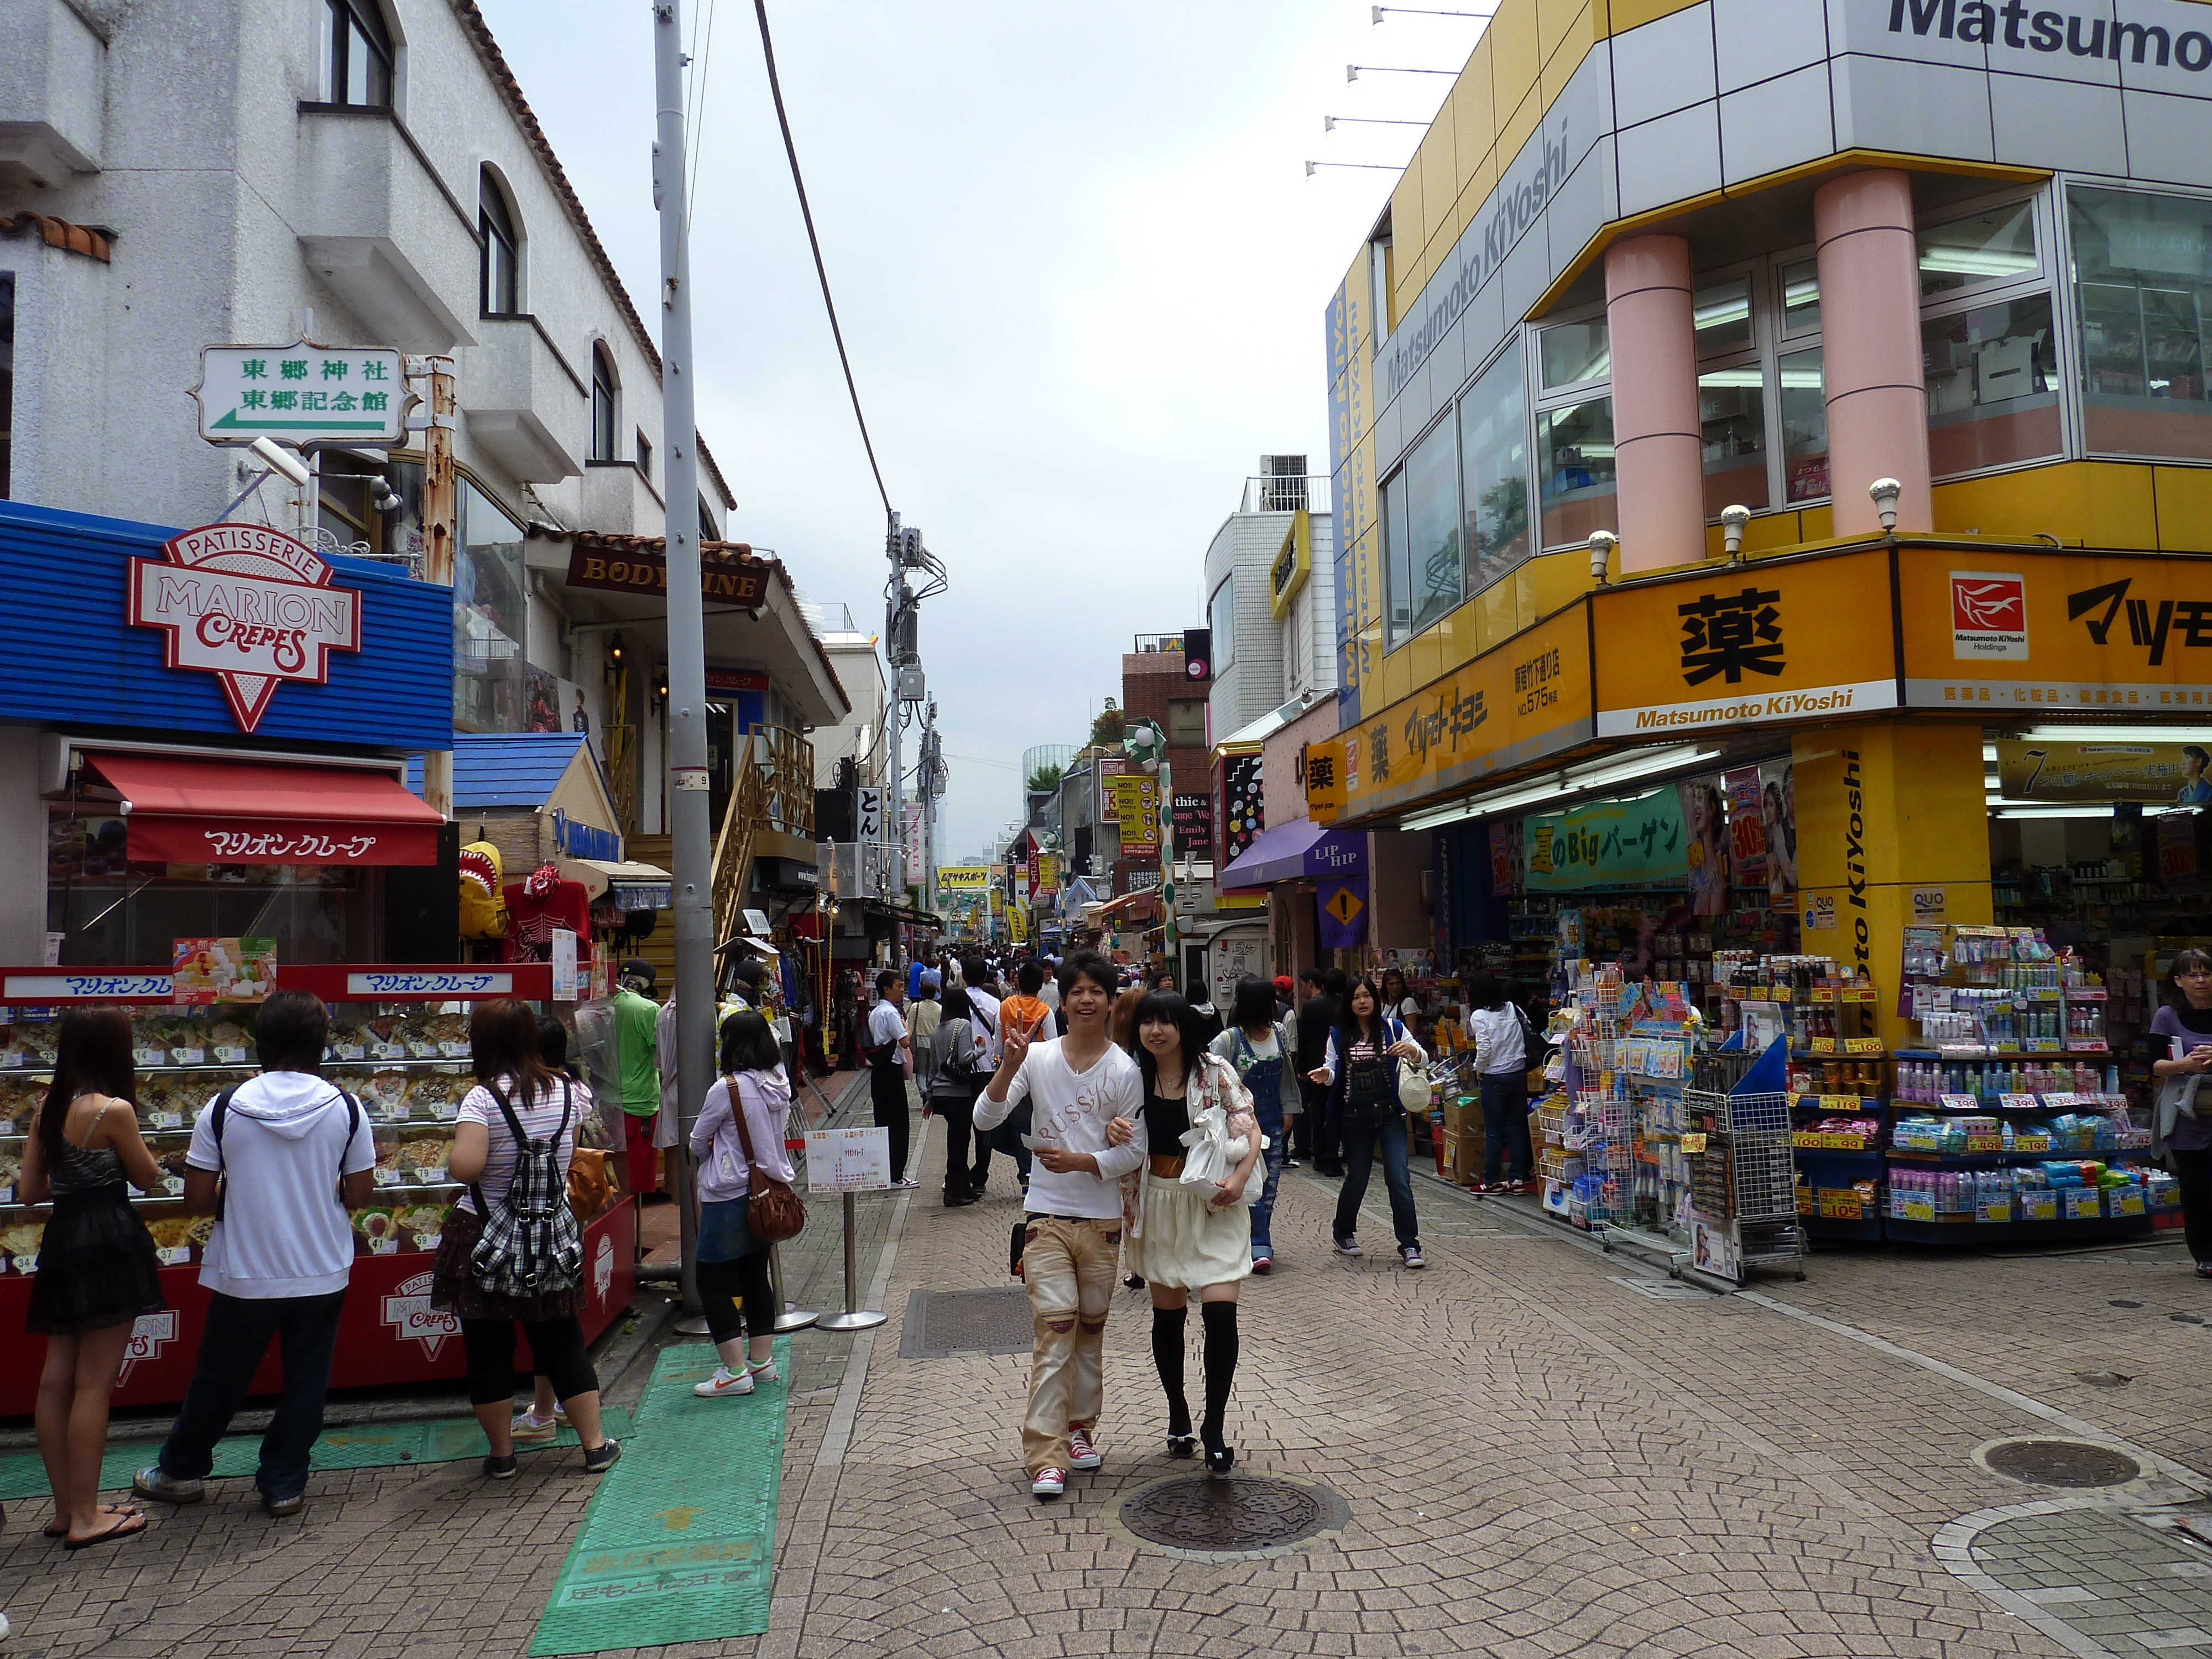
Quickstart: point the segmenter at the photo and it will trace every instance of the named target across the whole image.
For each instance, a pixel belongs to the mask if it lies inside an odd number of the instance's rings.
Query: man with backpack
[[[271,1516],[295,1515],[303,1507],[311,1448],[319,1436],[341,1313],[355,1252],[349,1210],[369,1201],[376,1158],[372,1127],[357,1101],[319,1076],[329,1031],[328,1008],[312,993],[278,990],[261,1006],[255,1032],[261,1074],[219,1095],[198,1117],[186,1158],[185,1210],[218,1218],[204,1250],[200,1283],[214,1293],[194,1375],[179,1414],[155,1462],[137,1472],[133,1488],[140,1497],[181,1504],[202,1500],[214,1453],[273,1338],[282,1343],[283,1394],[262,1443],[256,1484]]]

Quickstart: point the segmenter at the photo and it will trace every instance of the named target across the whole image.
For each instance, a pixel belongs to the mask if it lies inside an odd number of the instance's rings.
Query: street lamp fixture
[[[1898,503],[1904,485],[1895,477],[1883,477],[1874,482],[1868,489],[1886,533],[1893,533],[1899,516]]]
[[[1720,516],[1729,562],[1735,565],[1742,562],[1742,546],[1746,528],[1752,516],[1749,507],[1741,505],[1732,505],[1723,509]]]
[[[1592,532],[1588,538],[1590,573],[1595,583],[1601,587],[1607,584],[1608,567],[1612,556],[1620,544],[1620,538],[1610,532],[1600,530]]]
[[[603,677],[609,684],[613,684],[623,669],[624,661],[624,648],[621,634],[618,630],[610,635],[607,662],[603,670]]]

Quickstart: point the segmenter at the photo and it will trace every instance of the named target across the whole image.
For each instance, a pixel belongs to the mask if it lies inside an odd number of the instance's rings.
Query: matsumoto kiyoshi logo
[[[2029,656],[2024,579],[2020,573],[1949,572],[1955,659],[2026,659]]]
[[[2170,642],[2194,648],[2212,647],[2212,601],[2164,599],[2156,601],[2128,596],[2132,579],[2124,579],[2068,595],[2068,620],[2081,621],[2094,645],[2106,646],[2115,621],[2124,611],[2130,644],[2147,649],[2148,666],[2164,665]]]
[[[253,732],[281,681],[326,684],[330,652],[361,650],[361,594],[332,584],[333,568],[308,546],[276,530],[252,525],[218,524],[188,531],[163,545],[165,560],[131,559],[129,623],[165,632],[165,666],[217,675],[240,729]]]
[[[395,1286],[393,1291],[381,1298],[380,1322],[394,1331],[397,1338],[421,1342],[430,1358],[434,1360],[447,1340],[459,1334],[459,1322],[452,1313],[435,1309],[430,1304],[434,1275],[427,1272],[405,1279]]]
[[[1696,686],[1723,675],[1728,685],[1741,684],[1746,672],[1768,677],[1780,676],[1785,667],[1779,610],[1780,592],[1747,585],[1739,594],[1702,594],[1697,600],[1676,607],[1681,618],[1680,664],[1686,685]]]
[[[2212,67],[2212,35],[2194,29],[2177,33],[2161,26],[2039,9],[2015,0],[1893,0],[1888,23],[1889,33],[1943,39],[2039,53],[2178,66],[2186,70],[2201,73]]]

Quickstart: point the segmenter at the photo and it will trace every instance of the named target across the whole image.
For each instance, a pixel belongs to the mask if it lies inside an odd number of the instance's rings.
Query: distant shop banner
[[[988,866],[939,866],[938,873],[939,890],[950,892],[981,892],[988,890],[991,883],[992,868]]]
[[[1121,853],[1125,856],[1155,854],[1158,852],[1158,780],[1155,775],[1138,773],[1113,776],[1104,781],[1120,835]]]
[[[1227,757],[1222,766],[1222,811],[1219,821],[1220,864],[1225,866],[1246,851],[1265,826],[1262,757],[1257,753]]]
[[[2193,805],[2212,805],[2212,778],[2206,775],[2212,761],[2212,726],[2203,741],[2176,743],[2074,743],[2008,740],[1996,744],[2000,794],[2009,799],[2064,801],[2140,801]]]
[[[1686,829],[1680,793],[1672,785],[1638,797],[1594,803],[1564,813],[1527,817],[1521,823],[1526,890],[1531,893],[1571,891],[1604,888],[1636,890],[1685,886],[1689,872]]]
[[[1171,814],[1176,851],[1181,857],[1204,860],[1211,859],[1212,839],[1212,799],[1209,791],[1176,789],[1172,797]]]

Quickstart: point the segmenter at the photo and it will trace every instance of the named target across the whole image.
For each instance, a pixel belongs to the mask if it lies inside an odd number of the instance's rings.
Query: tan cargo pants
[[[1033,1313],[1035,1337],[1029,1398],[1023,1432],[1024,1461],[1032,1477],[1046,1468],[1068,1468],[1070,1454],[1067,1430],[1072,1424],[1094,1429],[1103,1404],[1103,1334],[1115,1285],[1121,1226],[1120,1218],[1091,1220],[1033,1215],[1027,1223],[1023,1271]]]

